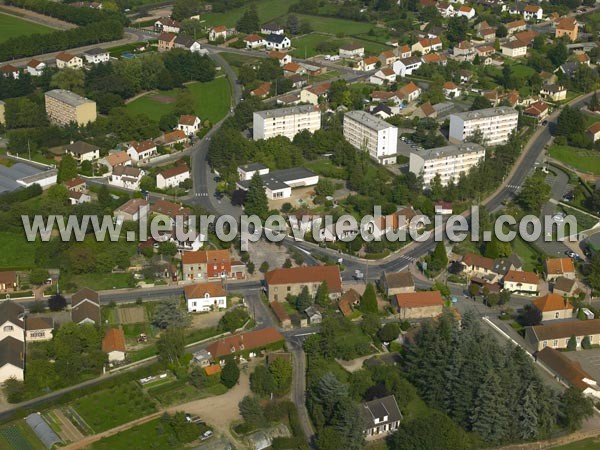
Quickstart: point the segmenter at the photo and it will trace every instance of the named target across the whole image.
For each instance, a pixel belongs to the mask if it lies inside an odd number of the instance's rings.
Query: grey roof
[[[93,101],[67,90],[61,89],[54,89],[45,93],[46,96],[51,97],[58,100],[71,106],[79,106],[83,104],[93,102]]]
[[[415,56],[412,56],[398,60],[405,66],[408,66],[413,65],[419,63],[421,63],[421,59],[419,57]]]
[[[108,51],[102,48],[93,48],[83,52],[86,55],[98,55],[108,53]]]
[[[240,166],[239,168],[246,172],[262,170],[267,168],[268,167],[260,163],[250,163]]]
[[[0,194],[17,190],[22,188],[23,186],[16,181],[42,172],[42,171],[32,166],[22,163],[17,163],[10,167],[0,165]]]
[[[302,179],[316,176],[315,173],[303,167],[298,167],[296,168],[284,169],[261,175],[263,185],[271,190],[277,190],[284,189],[288,187],[294,187],[295,182]],[[237,183],[243,190],[248,190],[251,182],[251,180],[245,180]]]
[[[264,29],[272,31],[278,31],[283,29],[284,28],[277,23],[275,22],[270,22],[261,26],[261,29]]]
[[[284,40],[286,37],[285,35],[271,34],[270,34],[264,39],[268,42],[276,43],[277,44],[281,44]]]
[[[465,143],[458,145],[450,145],[442,147],[429,149],[416,152],[411,151],[411,154],[414,154],[426,160],[435,159],[454,155],[458,155],[473,151],[485,151],[484,147],[478,144],[472,143]]]
[[[77,306],[81,302],[87,299],[99,305],[100,301],[98,292],[95,291],[88,288],[83,288],[71,296],[71,303],[73,307]]]
[[[391,128],[396,128],[396,127],[374,115],[368,113],[364,111],[348,111],[344,117],[344,121],[349,118],[363,125],[370,129],[378,131]]]
[[[388,115],[393,115],[392,111],[390,107],[384,104],[381,103],[379,104],[370,112],[374,115],[378,113],[379,112],[383,112],[387,114]]]
[[[375,426],[375,418],[380,419],[376,426],[381,426],[388,423],[402,420],[402,414],[399,409],[398,405],[394,396],[389,396],[363,403],[363,416],[365,420],[365,427],[369,429]],[[387,420],[383,419],[387,416]]]
[[[65,150],[77,155],[82,155],[87,153],[91,153],[99,150],[99,147],[82,141],[77,141],[73,143],[65,146]]]
[[[181,45],[187,47],[185,48],[189,48],[197,41],[191,37],[185,36],[180,36],[178,35],[174,41],[176,45]]]
[[[400,288],[413,287],[414,283],[412,275],[410,271],[406,270],[400,272],[388,273],[384,271],[384,275],[386,283],[389,288]]]
[[[45,421],[39,413],[32,413],[25,419],[30,428],[31,428],[48,449],[51,449],[54,445],[62,443],[62,441],[52,429]]]
[[[24,342],[17,339],[9,335],[0,341],[0,368],[4,367],[7,364],[11,364],[16,367],[23,369],[24,365],[24,361],[23,357],[24,351]]]
[[[40,181],[58,175],[58,169],[53,168],[43,171],[39,172],[35,174],[21,178],[20,180],[27,185],[35,184],[35,183]]]
[[[282,117],[290,115],[299,114],[303,114],[311,112],[318,110],[317,106],[311,105],[300,105],[302,106],[297,106],[282,108],[268,110],[258,111],[253,113],[265,119],[268,118],[275,118]]]
[[[451,117],[457,117],[465,120],[478,119],[476,118],[489,117],[500,116],[514,114],[519,114],[514,108],[506,107],[494,107],[473,111],[468,111],[460,113],[452,114]]]
[[[572,77],[575,73],[579,67],[579,63],[577,62],[566,62],[560,66],[560,68],[567,76]]]
[[[508,257],[500,258],[495,259],[493,269],[494,272],[500,274],[505,274],[509,271],[511,266],[518,270],[522,269],[522,263],[520,259],[517,255],[513,253],[513,254]]]
[[[3,300],[0,304],[0,323],[7,320],[11,322],[16,325],[23,327],[22,318],[22,314],[24,313],[24,309],[21,305],[14,302],[10,300]]]

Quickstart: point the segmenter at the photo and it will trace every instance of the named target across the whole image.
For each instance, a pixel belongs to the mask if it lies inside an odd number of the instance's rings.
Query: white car
[[[562,222],[564,221],[564,217],[563,214],[557,214],[553,216],[552,219],[557,222]]]
[[[205,432],[200,436],[200,440],[204,440],[208,439],[213,436],[213,431],[209,430]]]

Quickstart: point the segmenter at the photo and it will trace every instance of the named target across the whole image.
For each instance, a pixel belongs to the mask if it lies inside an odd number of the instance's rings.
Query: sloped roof
[[[113,351],[118,351],[125,352],[126,349],[125,344],[125,338],[122,329],[112,328],[106,330],[102,342],[102,351],[105,353],[109,353]]]
[[[600,319],[590,319],[592,320],[574,321],[568,321],[541,325],[530,327],[539,341],[567,338],[574,336],[583,336],[600,334]]]
[[[7,320],[11,322],[16,325],[20,325],[22,322],[22,315],[24,312],[24,308],[19,304],[11,300],[2,300],[0,303],[0,324]]]
[[[187,126],[193,126],[198,118],[197,116],[193,115],[181,115],[178,122],[179,124]]]
[[[550,347],[546,347],[537,353],[537,359],[558,375],[561,378],[577,389],[584,390],[590,387],[583,379],[593,380],[592,376],[587,373],[581,366],[581,364],[577,361],[570,360],[565,354]]]
[[[99,296],[98,292],[95,291],[88,288],[83,288],[71,296],[71,303],[73,307],[77,306],[81,302],[84,300],[90,300],[97,304],[100,304]]]
[[[0,283],[5,284],[13,284],[17,283],[17,275],[16,271],[1,271],[0,274]]]
[[[494,260],[490,258],[485,257],[471,253],[467,253],[462,259],[462,261],[465,265],[484,268],[488,270],[493,270],[494,264]]]
[[[254,349],[285,340],[284,338],[274,326],[262,329],[248,332],[237,335],[229,336],[211,344],[207,347],[207,351],[215,358],[218,358],[240,352]]]
[[[400,288],[413,287],[414,283],[412,275],[409,270],[404,271],[396,272],[391,273],[385,272],[385,280],[388,288]]]
[[[360,303],[360,295],[355,289],[350,289],[344,293],[338,302],[338,307],[341,312],[345,317],[349,316],[352,312],[353,308],[351,307]]]
[[[227,293],[222,284],[218,282],[207,282],[205,283],[198,283],[190,285],[186,285],[184,288],[186,299],[199,298],[204,298],[207,293],[211,297],[219,297],[226,296]]]
[[[128,155],[126,151],[118,151],[120,152],[115,152],[111,153],[104,158],[107,163],[112,167],[119,165],[131,160],[130,156]]]
[[[54,319],[51,317],[27,317],[25,321],[25,326],[26,330],[42,330],[54,328]]]
[[[209,262],[216,262],[223,263],[221,262],[229,263],[231,259],[230,255],[229,250],[200,250],[193,252],[185,252],[182,257],[182,264],[201,264]]]
[[[519,283],[536,284],[540,281],[536,273],[530,272],[518,271],[512,270],[508,271],[504,277],[504,281]]]
[[[294,284],[307,283],[320,283],[325,281],[328,287],[330,293],[342,293],[340,270],[338,266],[318,266],[316,267],[303,267],[280,269],[276,269],[265,274],[265,280],[268,285]]]
[[[190,171],[189,166],[188,168],[187,164],[183,163],[184,164],[178,164],[175,166],[169,169],[163,170],[165,171],[160,172],[160,174],[163,178],[168,179],[176,176]]]
[[[396,303],[399,308],[413,308],[422,307],[443,306],[443,300],[440,291],[421,291],[423,292],[400,293],[395,296]]]
[[[57,60],[60,60],[64,62],[68,62],[72,60],[75,56],[71,54],[64,52],[60,52],[56,57]]]
[[[553,293],[550,293],[531,302],[536,306],[536,308],[542,312],[546,312],[564,310],[572,310],[573,306],[570,302],[561,296]]]
[[[574,273],[575,269],[573,261],[571,258],[548,258],[546,262],[547,275],[563,274],[568,273]]]
[[[280,323],[291,320],[290,319],[290,317],[283,306],[280,302],[275,301],[270,303],[271,308],[274,314]]]

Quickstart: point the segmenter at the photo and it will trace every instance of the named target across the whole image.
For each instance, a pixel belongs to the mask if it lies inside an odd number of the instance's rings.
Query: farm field
[[[160,419],[154,419],[144,424],[139,425],[110,437],[101,440],[93,444],[90,448],[93,450],[104,450],[125,449],[132,450],[163,449],[184,449],[184,444],[174,445],[176,439],[172,434],[168,433],[160,432]]]
[[[260,0],[255,3],[257,11],[261,24],[271,21],[287,14],[290,6],[298,1],[295,0]],[[209,27],[222,25],[230,27],[234,27],[236,23],[248,7],[243,7],[220,13],[213,13],[203,14],[201,19],[205,21],[204,24]]]
[[[316,46],[320,43],[326,41],[339,47],[348,42],[356,42],[364,45],[365,51],[367,53],[377,55],[390,47],[379,43],[366,41],[359,39],[348,37],[339,39],[327,34],[321,33],[312,33],[293,40],[291,45],[296,49],[291,52],[292,56],[300,58],[311,57],[321,53],[316,50]]]
[[[226,115],[230,107],[230,89],[228,81],[226,77],[220,77],[212,81],[204,83],[196,82],[185,85],[191,92],[196,102],[195,111],[202,121],[207,119],[212,123],[216,123]],[[128,110],[135,113],[145,114],[152,119],[157,121],[164,115],[172,111],[177,90],[169,91],[157,91],[151,92],[135,100],[127,105]]]
[[[600,174],[600,153],[595,151],[568,146],[561,146],[555,145],[549,148],[549,155],[554,158],[576,169],[589,173],[596,174],[596,175]]]
[[[27,21],[11,15],[4,14],[0,12],[0,43],[1,43],[11,38],[28,35],[36,33],[41,34],[45,34],[54,31],[53,29],[39,24]]]
[[[305,20],[309,22],[313,30],[317,32],[322,32],[334,34],[338,34],[342,33],[346,35],[354,35],[367,33],[375,26],[367,22],[358,22],[332,17],[314,16],[310,15],[296,14],[300,20]]]
[[[43,450],[45,447],[32,430],[26,423],[24,419],[22,419],[0,428],[0,450]]]

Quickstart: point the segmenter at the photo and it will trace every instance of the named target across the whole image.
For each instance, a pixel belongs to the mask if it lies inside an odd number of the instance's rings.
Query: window
[[[547,347],[547,341],[543,341],[543,348]]]
[[[6,325],[5,327],[4,325],[3,331],[6,332],[12,332],[14,329],[12,325]]]
[[[558,345],[558,340],[554,340],[553,345],[553,346],[555,349]]]
[[[559,317],[559,312],[556,312],[555,315],[555,319],[558,319]]]

